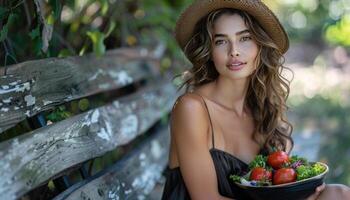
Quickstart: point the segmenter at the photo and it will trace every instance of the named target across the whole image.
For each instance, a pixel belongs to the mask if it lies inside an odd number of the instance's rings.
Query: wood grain
[[[168,114],[176,98],[176,88],[170,83],[158,80],[157,85],[152,85],[131,95],[123,97],[107,105],[70,118],[46,127],[41,128],[4,142],[0,144],[0,199],[15,199],[44,183],[52,177],[65,170],[87,160],[100,156],[120,145],[126,144],[132,140],[137,136],[143,133],[162,117]]]
[[[154,77],[159,75],[159,61],[151,53],[145,49],[119,49],[107,52],[103,57],[98,58],[93,55],[89,55],[80,57],[56,58],[51,58],[20,63],[9,67],[6,76],[0,76],[0,133],[12,127],[21,121],[28,117],[32,117],[40,112],[50,109],[60,104],[84,97],[99,93],[117,89],[141,80]],[[2,73],[0,68],[0,75]]]
[[[164,127],[156,133],[156,135],[144,142],[139,149],[136,149],[128,155],[122,161],[118,162],[106,170],[101,172],[90,178],[78,183],[59,195],[53,200],[84,200],[89,199],[98,200],[111,199],[115,200],[120,199],[146,199],[147,195],[151,192],[162,175],[162,173],[167,163],[167,158],[169,150],[169,131],[167,127]]]

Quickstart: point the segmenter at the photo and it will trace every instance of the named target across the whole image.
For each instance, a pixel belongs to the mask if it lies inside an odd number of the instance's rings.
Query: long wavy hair
[[[237,14],[242,17],[252,36],[259,48],[257,59],[257,67],[251,76],[245,101],[246,105],[252,112],[255,123],[255,130],[253,134],[253,139],[269,153],[278,150],[282,150],[286,151],[286,144],[288,139],[293,147],[294,143],[291,135],[293,128],[291,124],[287,119],[286,114],[288,108],[286,104],[290,89],[290,81],[281,75],[284,69],[291,70],[283,66],[284,58],[280,50],[270,37],[253,17],[244,11],[226,8],[213,11],[198,21],[195,27],[193,35],[184,48],[184,53],[193,66],[189,69],[180,74],[176,75],[174,79],[181,76],[183,82],[179,85],[178,92],[186,85],[186,92],[217,79],[219,74],[210,58],[211,53],[212,31],[215,21],[221,16],[225,14],[233,15]]]

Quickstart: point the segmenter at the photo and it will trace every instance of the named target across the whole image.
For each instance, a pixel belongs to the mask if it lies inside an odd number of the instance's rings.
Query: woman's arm
[[[207,199],[214,200],[220,200],[229,199],[220,195],[218,191],[217,179],[214,164],[208,148],[208,142],[207,133],[209,129],[209,119],[204,106],[200,98],[192,94],[187,94],[180,97],[174,107],[172,112],[171,123],[171,131],[172,139],[174,139],[176,146],[176,151],[179,163],[181,173],[183,177],[186,186],[190,195],[193,200],[203,200]]]

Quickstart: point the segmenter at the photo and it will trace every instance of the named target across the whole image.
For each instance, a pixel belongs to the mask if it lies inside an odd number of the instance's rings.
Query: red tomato
[[[295,182],[297,178],[297,174],[293,168],[283,168],[276,170],[273,176],[273,184],[276,185],[286,183]]]
[[[272,172],[265,169],[266,168],[259,167],[254,168],[251,172],[250,176],[250,180],[261,181],[268,180],[272,180]]]
[[[283,165],[285,163],[289,162],[289,157],[287,153],[283,151],[276,151],[268,156],[267,162],[272,168],[276,170],[276,169],[280,169]]]

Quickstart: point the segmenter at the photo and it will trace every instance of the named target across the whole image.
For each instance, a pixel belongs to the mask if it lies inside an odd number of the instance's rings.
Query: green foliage
[[[62,49],[62,51],[61,49],[58,55],[58,57],[62,58],[63,57],[73,56],[73,55],[70,50],[66,49]]]
[[[10,42],[10,49],[13,49],[13,54],[10,52],[0,51],[0,59],[4,58],[3,52],[16,58],[20,62],[32,59],[38,59],[48,57],[62,57],[78,55],[83,55],[87,52],[93,52],[98,56],[103,55],[107,49],[117,48],[123,46],[141,46],[156,47],[158,43],[163,43],[166,47],[166,52],[167,56],[162,61],[162,72],[169,70],[173,60],[179,58],[183,57],[173,36],[173,30],[177,18],[181,10],[193,1],[185,0],[174,1],[166,0],[160,1],[156,0],[134,1],[84,0],[85,1],[75,0],[64,1],[56,0],[51,0],[43,1],[42,12],[39,12],[34,1],[27,1],[15,0],[7,2],[4,7],[0,7],[0,20],[4,27],[0,32],[2,41],[8,38]],[[44,30],[45,26],[53,26],[52,38],[44,34]],[[47,51],[43,52],[43,46],[49,40],[49,45]],[[10,24],[11,19],[14,14],[19,16]],[[23,11],[24,8],[29,10],[30,15],[26,15]],[[15,59],[8,60],[7,64],[13,64]]]
[[[16,16],[16,14],[12,13],[10,13],[6,23],[3,27],[1,31],[0,32],[0,42],[4,41],[7,38],[9,27],[15,20]]]
[[[298,181],[301,180],[313,177],[318,175],[325,171],[326,169],[323,165],[316,163],[315,164],[309,165],[302,165],[300,166],[296,169],[297,173],[297,179]]]
[[[60,19],[62,9],[62,5],[59,0],[49,0],[49,4],[52,8],[52,10],[53,16],[56,21]]]
[[[89,107],[89,100],[85,98],[80,100],[79,99],[78,106],[81,111],[86,111]]]
[[[105,39],[105,34],[98,31],[88,31],[87,34],[92,41],[93,45],[93,49],[94,53],[98,56],[102,56],[105,53],[106,49],[106,48],[103,42]]]
[[[289,161],[291,164],[295,163],[299,161],[302,163],[300,164],[306,164],[307,163],[307,159],[296,155],[292,155],[294,156],[291,156]]]
[[[237,175],[230,175],[229,179],[230,178],[233,182],[241,183],[241,177]]]
[[[336,1],[332,0],[295,0],[291,1],[278,1],[278,5],[280,16],[282,20],[284,27],[286,27],[288,33],[290,37],[293,41],[307,41],[305,42],[321,45],[326,42],[330,42],[334,43],[334,41],[328,39],[324,41],[322,36],[326,33],[330,31],[327,27],[331,24],[334,24],[340,21],[342,15],[346,14],[346,10],[350,5],[350,1],[346,1],[340,0]],[[331,32],[333,36],[335,34],[333,30]],[[342,45],[345,43],[337,43]]]
[[[56,122],[61,121],[65,119],[70,117],[72,114],[71,112],[67,111],[65,106],[60,106],[57,108],[52,112],[48,115],[46,116],[46,120],[50,120],[52,122]]]
[[[108,0],[100,0],[101,8],[101,13],[103,16],[106,15],[109,7]]]
[[[268,156],[258,155],[254,158],[254,160],[249,164],[249,168],[250,170],[257,167],[261,167],[265,168],[266,167],[267,157]]]
[[[40,26],[38,26],[30,32],[29,35],[31,38],[32,39],[34,39],[40,37]]]
[[[335,44],[339,44],[345,46],[350,46],[350,15],[344,15],[340,20],[334,24],[327,27],[325,35],[327,40],[332,43]]]

